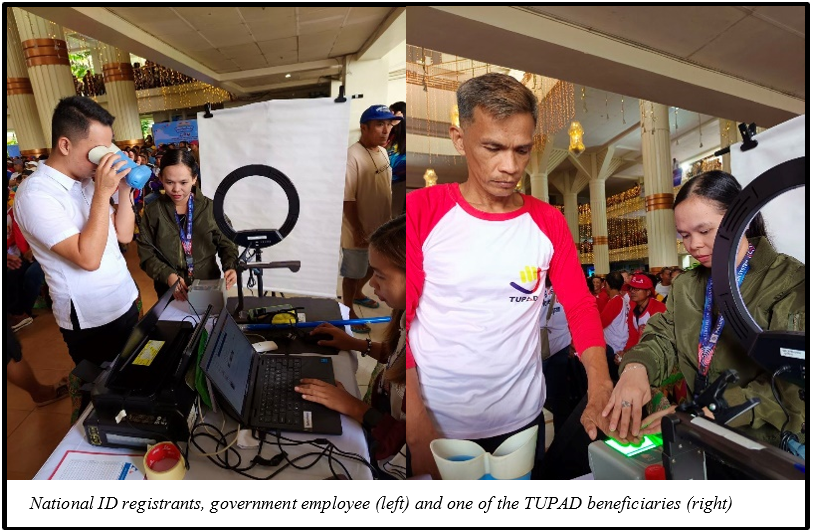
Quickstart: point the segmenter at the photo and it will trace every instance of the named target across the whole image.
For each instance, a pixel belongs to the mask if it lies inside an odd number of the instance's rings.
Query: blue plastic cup
[[[131,171],[125,178],[128,185],[134,189],[144,189],[152,174],[152,172],[149,167],[139,165],[113,144],[108,147],[102,146],[98,146],[89,151],[88,157],[91,162],[98,165],[102,157],[107,153],[112,153],[117,154],[119,160],[123,160],[126,164],[116,172],[120,173],[129,167]]]

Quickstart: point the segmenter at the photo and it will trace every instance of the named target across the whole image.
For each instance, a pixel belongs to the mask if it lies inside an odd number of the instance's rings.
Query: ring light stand
[[[291,233],[298,220],[300,208],[299,196],[291,180],[284,174],[275,168],[265,165],[247,165],[232,171],[219,185],[214,195],[214,215],[216,223],[223,234],[237,245],[245,248],[238,260],[237,271],[238,304],[233,315],[237,316],[243,307],[242,273],[249,269],[256,269],[258,280],[258,293],[263,294],[262,269],[286,268],[295,273],[301,268],[301,261],[285,261],[261,263],[261,249],[278,244]],[[288,199],[289,209],[287,218],[280,229],[256,229],[235,231],[225,217],[224,208],[224,199],[229,189],[238,181],[248,176],[259,176],[271,179],[282,188]],[[255,249],[256,262],[249,266],[246,259],[249,249]]]

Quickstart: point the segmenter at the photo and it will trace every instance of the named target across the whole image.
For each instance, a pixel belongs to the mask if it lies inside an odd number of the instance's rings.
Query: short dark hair
[[[518,114],[529,113],[533,116],[534,124],[537,124],[538,104],[535,95],[519,81],[508,75],[492,72],[468,80],[459,86],[457,90],[457,98],[460,122],[462,126],[473,122],[475,108],[480,107],[485,112],[498,119],[503,119]]]
[[[702,173],[692,178],[685,183],[676,196],[674,203],[675,208],[682,202],[694,194],[714,202],[718,211],[724,215],[741,191],[742,187],[733,175],[719,170],[715,170]],[[746,238],[752,238],[762,236],[767,238],[767,233],[761,212],[756,214],[745,231]]]
[[[167,167],[181,164],[187,166],[190,170],[194,178],[199,177],[199,169],[195,159],[191,152],[179,149],[171,149],[166,152],[161,160],[160,167],[162,174],[165,168]]]
[[[624,280],[622,275],[620,271],[615,271],[608,274],[605,280],[609,288],[615,290],[621,290],[624,284]]]
[[[56,148],[59,138],[64,136],[73,142],[87,137],[91,121],[97,121],[103,125],[111,127],[115,119],[110,113],[90,98],[78,96],[70,96],[60,100],[54,111],[52,119],[52,148]]]

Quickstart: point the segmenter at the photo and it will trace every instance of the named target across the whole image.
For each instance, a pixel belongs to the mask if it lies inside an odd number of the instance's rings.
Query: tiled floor
[[[31,479],[59,443],[70,427],[70,403],[67,399],[38,409],[25,391],[7,383],[6,388],[6,454],[7,460],[6,479]],[[51,312],[47,310],[35,310],[34,323],[16,332],[23,349],[23,355],[32,367],[39,380],[44,383],[56,382],[72,370],[73,363]],[[129,269],[140,289],[145,309],[149,309],[157,300],[151,280],[138,266],[138,258],[135,245],[130,245],[126,257]],[[376,362],[369,358],[361,358],[357,378],[363,397]],[[377,310],[356,306],[355,311],[360,316],[376,316],[389,315],[391,310],[382,304]],[[372,324],[370,338],[374,341],[382,341],[387,324]],[[372,298],[376,298],[368,284],[363,291]]]

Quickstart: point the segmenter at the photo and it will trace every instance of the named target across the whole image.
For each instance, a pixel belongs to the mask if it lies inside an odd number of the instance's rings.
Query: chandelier
[[[436,186],[438,177],[433,168],[428,168],[425,172],[423,178],[425,182],[425,187]]]
[[[569,152],[578,157],[585,150],[585,146],[583,142],[584,131],[579,121],[572,121],[568,132],[570,140],[569,147]]]

